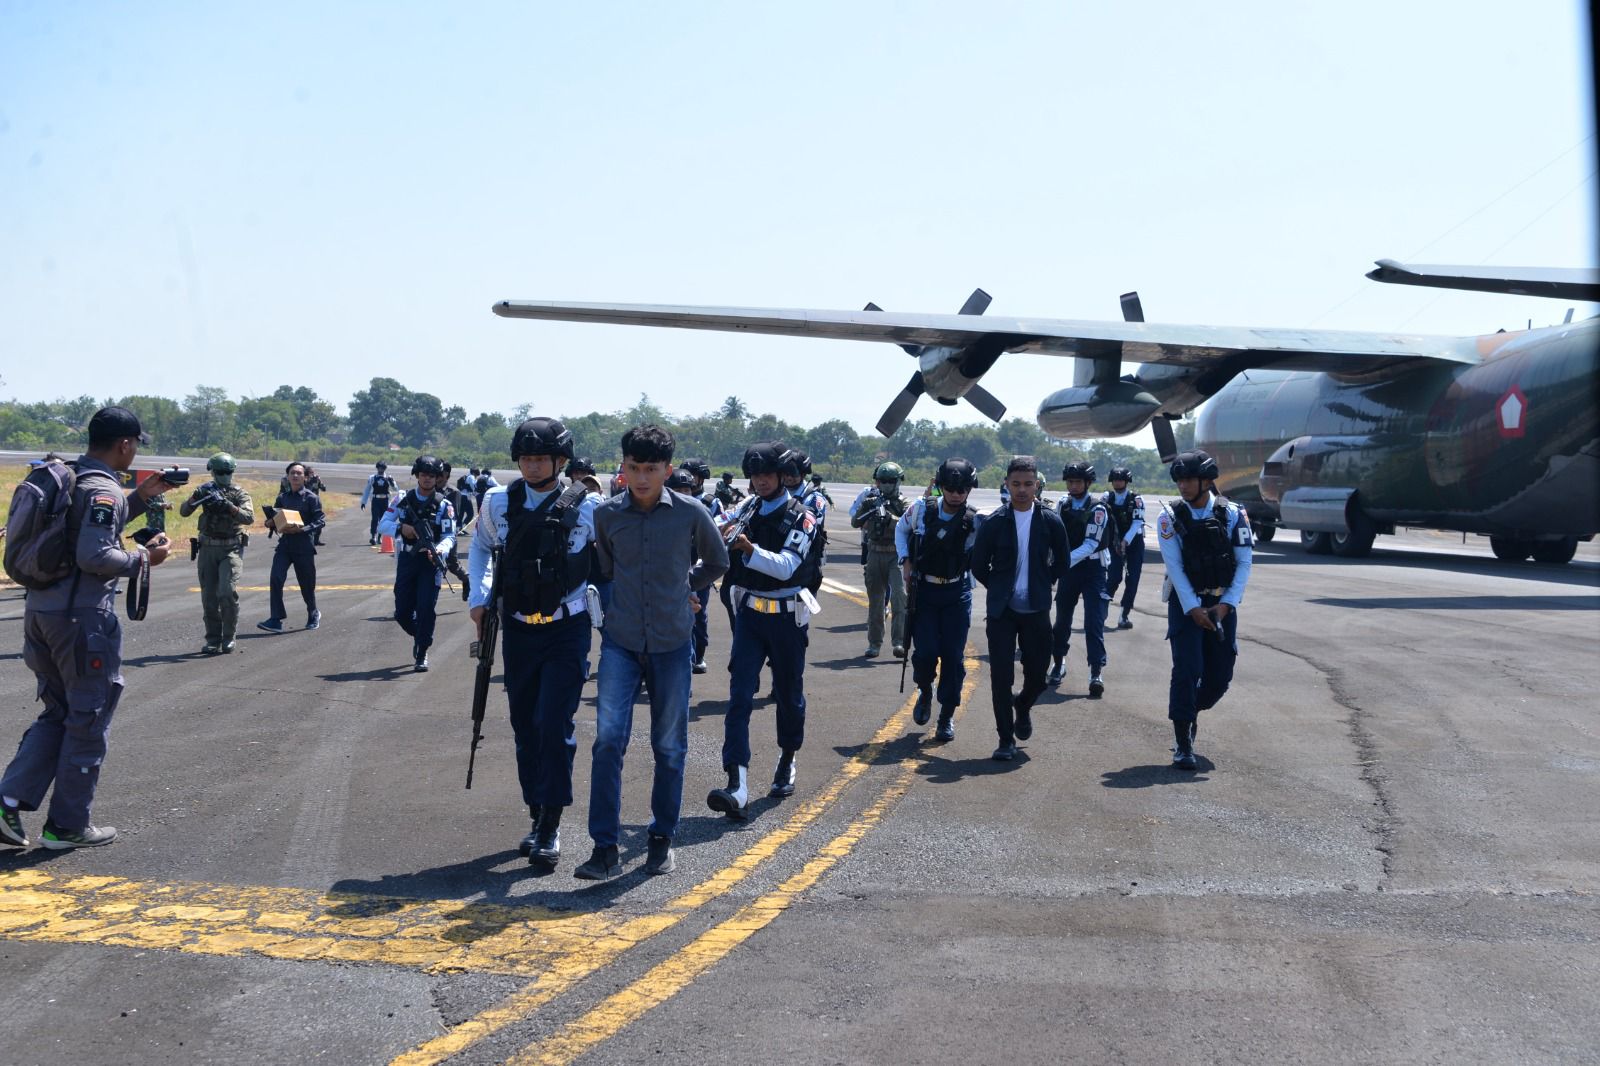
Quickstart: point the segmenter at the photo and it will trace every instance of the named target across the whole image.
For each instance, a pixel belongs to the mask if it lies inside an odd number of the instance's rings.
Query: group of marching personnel
[[[727,781],[707,795],[708,807],[738,821],[749,817],[752,713],[763,667],[771,668],[778,752],[768,795],[794,794],[806,720],[804,673],[810,620],[818,611],[831,501],[805,454],[777,440],[752,444],[742,456],[748,496],[733,487],[730,472],[708,492],[709,466],[696,458],[673,464],[675,441],[661,426],[639,425],[622,436],[622,465],[606,487],[559,419],[531,417],[516,428],[509,451],[520,475],[504,487],[476,472],[452,484],[449,464],[423,455],[411,467],[416,486],[402,494],[381,463],[361,500],[375,510],[370,535],[396,541],[395,620],[411,638],[414,670],[427,671],[437,598],[447,572],[458,573],[478,635],[498,634],[521,790],[532,822],[520,848],[533,865],[552,871],[559,862],[561,817],[573,801],[574,721],[599,633],[597,713],[587,828],[594,850],[574,876],[599,881],[618,876],[622,770],[638,699],[648,700],[654,769],[645,871],[670,873],[683,789],[691,676],[707,672],[709,591],[719,580],[732,634],[722,760]],[[1143,554],[1143,504],[1126,469],[1113,470],[1111,493],[1092,497],[1094,469],[1078,462],[1064,470],[1067,491],[1053,510],[1038,500],[1042,483],[1035,459],[1018,455],[1007,467],[1001,508],[983,515],[968,503],[977,472],[965,458],[945,459],[926,495],[907,502],[899,466],[885,462],[848,510],[852,526],[862,531],[862,560],[869,593],[868,658],[879,655],[887,622],[894,655],[910,658],[917,691],[912,720],[926,726],[938,704],[937,741],[954,740],[975,580],[982,587],[998,760],[1012,760],[1032,733],[1031,708],[1047,686],[1062,682],[1076,605],[1084,606],[1091,698],[1105,692],[1103,618],[1125,569],[1120,628],[1129,628]],[[109,843],[116,831],[92,826],[89,810],[111,713],[120,694],[120,632],[113,607],[119,577],[143,574],[167,556],[164,533],[129,551],[121,546],[122,525],[163,489],[154,476],[129,494],[116,485],[145,439],[132,412],[107,408],[90,425],[90,448],[63,485],[59,519],[51,501],[13,509],[5,566],[28,579],[25,655],[46,705],[0,780],[0,842],[27,846],[20,813],[37,810],[52,782],[56,788],[42,844],[59,849]],[[1173,665],[1169,701],[1175,768],[1195,769],[1196,718],[1227,691],[1236,655],[1237,611],[1250,570],[1252,535],[1244,510],[1215,494],[1216,463],[1202,452],[1185,452],[1170,467],[1181,501],[1157,521]],[[213,476],[183,506],[208,508],[220,563],[252,511],[231,483],[233,459],[218,455],[208,467]],[[215,623],[207,603],[207,651],[232,651],[232,615]],[[51,535],[69,541],[71,565],[45,573]],[[457,561],[457,535],[471,527],[466,570]],[[88,765],[96,772],[57,779],[57,765]],[[80,628],[97,653],[85,678]],[[304,468],[294,464],[290,494],[303,493]],[[308,629],[319,615],[308,598]],[[1014,686],[1019,649],[1024,680]]]

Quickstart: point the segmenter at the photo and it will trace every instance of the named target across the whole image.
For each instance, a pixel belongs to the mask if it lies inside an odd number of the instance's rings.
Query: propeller
[[[876,425],[878,432],[886,437],[892,436],[905,421],[917,401],[927,391],[920,368],[888,406]],[[984,415],[997,422],[1003,418],[1006,410],[1005,404],[978,384],[973,384],[964,395],[967,400]],[[979,287],[971,293],[958,312],[963,315],[982,315],[992,301],[992,297]],[[906,352],[916,358],[921,358],[928,346],[907,343],[900,345]],[[865,311],[880,312],[884,310],[873,301],[865,305]]]
[[[1157,449],[1162,462],[1170,463],[1176,458],[1178,451],[1170,416],[1159,415],[1152,419],[1150,425],[1154,435]],[[1143,323],[1145,319],[1139,294],[1135,291],[1121,294],[1120,302],[1125,321]]]

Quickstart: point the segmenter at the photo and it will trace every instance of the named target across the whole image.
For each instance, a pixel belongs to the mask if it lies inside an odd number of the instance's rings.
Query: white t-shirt
[[[1026,610],[1028,605],[1029,544],[1034,510],[1031,506],[1025,511],[1012,508],[1012,515],[1016,528],[1018,552],[1014,589],[1011,599],[1011,605],[1018,610]]]

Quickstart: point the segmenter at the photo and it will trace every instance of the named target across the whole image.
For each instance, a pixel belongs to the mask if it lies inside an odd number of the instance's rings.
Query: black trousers
[[[1049,610],[1022,614],[1008,607],[999,616],[986,619],[986,630],[993,705],[997,731],[1002,744],[1014,743],[1014,707],[1030,709],[1046,687],[1046,676],[1051,650],[1051,623]],[[1019,646],[1022,654],[1023,682],[1021,692],[1013,696],[1012,688],[1015,674],[1015,654]]]
[[[274,556],[270,572],[270,601],[271,617],[280,621],[288,617],[283,597],[284,584],[289,570],[292,565],[308,614],[316,610],[316,578],[315,555],[309,543],[301,550],[286,550],[281,546]],[[305,534],[294,534],[301,538]]]

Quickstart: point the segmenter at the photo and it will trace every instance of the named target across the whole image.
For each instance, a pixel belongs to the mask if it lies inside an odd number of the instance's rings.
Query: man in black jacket
[[[1008,466],[1006,481],[1010,504],[979,525],[970,564],[974,578],[986,587],[986,628],[992,694],[999,744],[992,757],[1005,762],[1016,757],[1016,740],[1027,740],[1032,736],[1031,707],[1045,688],[1051,643],[1050,610],[1053,584],[1065,571],[1068,554],[1066,529],[1059,515],[1034,503],[1039,482],[1036,460],[1031,456],[1015,456]],[[1020,645],[1024,677],[1021,693],[1012,694],[1015,652]]]

